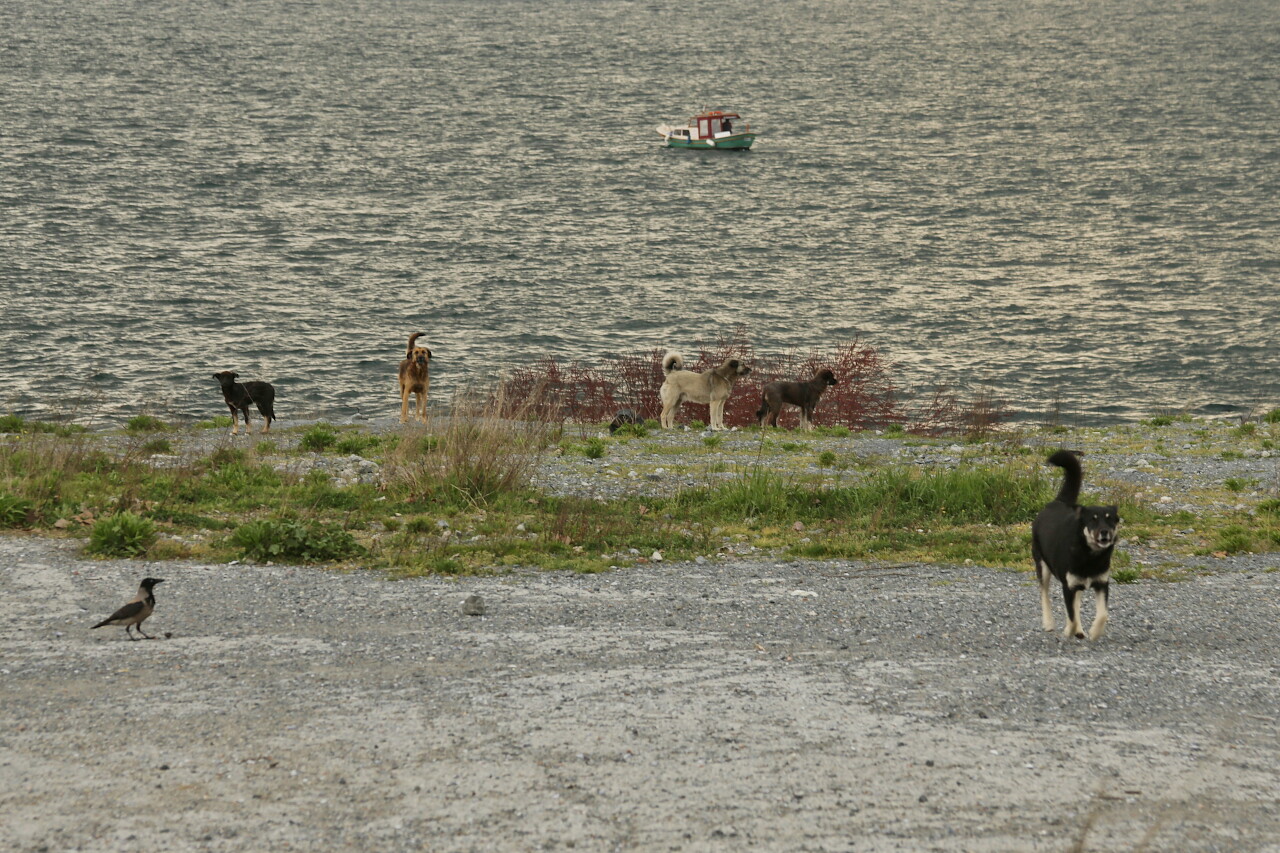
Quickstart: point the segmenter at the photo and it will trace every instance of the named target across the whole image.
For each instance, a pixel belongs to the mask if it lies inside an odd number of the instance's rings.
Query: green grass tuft
[[[111,557],[135,557],[144,553],[154,544],[156,537],[155,525],[151,520],[129,512],[125,512],[97,520],[91,528],[87,551],[92,554]]]
[[[13,528],[26,526],[34,508],[32,502],[6,492],[0,492],[0,527]]]
[[[317,424],[305,431],[300,439],[299,447],[304,450],[314,452],[323,452],[335,446],[339,437],[332,427],[327,424]]]
[[[174,451],[169,440],[164,438],[158,438],[150,440],[143,444],[141,448],[142,452],[149,454],[170,454]]]
[[[150,415],[141,414],[130,418],[126,424],[126,431],[130,433],[139,433],[162,432],[168,430],[168,425],[160,419]]]
[[[231,541],[248,559],[313,563],[337,561],[356,556],[363,550],[349,532],[331,524],[309,523],[288,519],[259,519],[240,526],[232,534]]]

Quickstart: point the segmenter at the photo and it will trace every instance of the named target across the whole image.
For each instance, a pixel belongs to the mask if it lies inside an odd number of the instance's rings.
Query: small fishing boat
[[[757,135],[751,132],[749,124],[742,120],[739,114],[720,111],[704,111],[690,119],[685,127],[658,125],[657,132],[664,137],[668,147],[698,149],[749,149]]]

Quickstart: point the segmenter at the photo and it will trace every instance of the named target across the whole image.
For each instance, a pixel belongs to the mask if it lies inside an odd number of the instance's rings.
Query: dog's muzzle
[[[1086,529],[1086,538],[1091,549],[1098,551],[1111,547],[1116,542],[1116,531],[1110,528]]]

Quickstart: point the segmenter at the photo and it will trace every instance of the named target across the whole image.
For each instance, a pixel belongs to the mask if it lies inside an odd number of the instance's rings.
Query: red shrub
[[[933,435],[958,432],[982,433],[1004,419],[1007,413],[1002,404],[982,395],[967,411],[947,388],[938,388],[908,410],[899,400],[899,390],[888,375],[895,365],[858,339],[833,346],[832,350],[758,358],[742,326],[710,347],[699,344],[695,355],[684,353],[685,369],[701,372],[719,366],[726,358],[737,358],[753,368],[751,373],[737,381],[725,409],[725,425],[742,427],[756,424],[764,384],[780,379],[807,381],[820,369],[831,368],[839,383],[826,389],[814,416],[815,425],[841,425],[857,430],[900,425],[908,431]],[[658,392],[664,378],[661,348],[617,357],[600,369],[573,362],[562,366],[549,356],[536,363],[516,368],[504,382],[498,395],[503,416],[598,424],[611,420],[620,408],[631,408],[640,418],[658,419],[661,409]],[[678,423],[709,422],[709,405],[684,403],[675,415]],[[781,426],[798,427],[798,410],[787,406],[778,420]]]
[[[614,382],[615,396],[622,408],[630,408],[642,419],[658,419],[661,409],[658,392],[664,378],[662,363],[665,352],[656,348],[646,353],[616,357],[612,364],[605,368]],[[612,418],[615,413],[609,413],[608,419]]]
[[[516,367],[503,382],[497,396],[499,415],[519,419],[527,418],[551,422],[595,422],[612,419],[618,407],[614,397],[614,383],[605,379],[598,369],[587,367],[575,361],[562,367],[552,356],[546,356],[537,362]]]

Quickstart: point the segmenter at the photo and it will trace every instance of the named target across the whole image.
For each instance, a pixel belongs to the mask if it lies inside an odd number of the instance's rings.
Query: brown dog
[[[429,372],[429,362],[432,354],[429,348],[415,346],[416,339],[423,333],[413,333],[408,340],[405,359],[399,364],[399,387],[402,404],[400,418],[400,423],[405,423],[408,419],[409,396],[416,393],[416,412],[418,420],[425,423],[427,419],[427,400],[430,381]]]
[[[658,393],[663,407],[660,419],[662,428],[673,428],[676,408],[685,401],[710,405],[710,425],[711,430],[724,429],[724,406],[737,379],[750,373],[751,368],[742,364],[737,358],[727,358],[719,367],[700,373],[683,370],[683,359],[679,354],[669,352],[664,356],[663,365],[666,377]]]
[[[827,387],[839,384],[830,369],[817,370],[812,379],[806,382],[784,381],[777,381],[766,384],[763,389],[762,404],[757,413],[762,428],[767,425],[777,426],[777,420],[784,403],[800,407],[800,420],[802,428],[808,431],[813,429],[812,419],[815,408]]]

